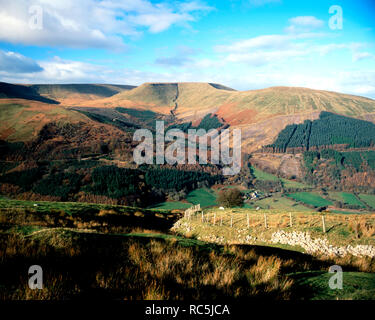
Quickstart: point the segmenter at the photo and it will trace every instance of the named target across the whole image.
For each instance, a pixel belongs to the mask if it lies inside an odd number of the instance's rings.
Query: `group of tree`
[[[37,163],[37,166],[29,169],[13,171],[8,173],[0,174],[0,183],[17,186],[20,193],[28,192],[36,195],[57,197],[62,201],[74,201],[82,193],[102,196],[108,199],[121,199],[121,203],[126,203],[125,198],[138,199],[142,205],[149,205],[155,202],[159,202],[168,197],[178,198],[180,200],[195,188],[208,187],[215,183],[221,181],[222,176],[198,171],[189,171],[151,166],[143,166],[137,169],[129,168],[120,168],[114,165],[104,166],[98,161],[89,161],[43,162]]]
[[[333,145],[344,145],[349,148],[371,147],[375,146],[375,124],[362,120],[326,112],[321,112],[319,119],[313,121],[307,120],[302,124],[296,124],[288,125],[285,129],[281,131],[273,144],[266,146],[271,148],[276,152],[286,152],[288,148],[301,148],[308,151],[313,147],[320,149],[321,147]]]
[[[243,195],[239,189],[235,188],[229,188],[231,189],[226,189],[222,190],[219,194],[218,199],[219,204],[225,207],[242,207],[244,202]]]

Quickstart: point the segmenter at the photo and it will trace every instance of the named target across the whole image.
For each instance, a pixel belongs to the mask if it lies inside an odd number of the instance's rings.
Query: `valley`
[[[15,272],[0,283],[0,299],[75,299],[88,298],[131,299],[194,299],[222,297],[281,299],[371,299],[375,293],[373,285],[375,233],[375,101],[368,98],[306,88],[274,87],[259,90],[237,91],[222,85],[210,83],[146,83],[139,86],[102,84],[28,85],[0,83],[0,235],[1,267]],[[212,140],[208,145],[208,162],[193,164],[136,164],[132,153],[139,143],[132,138],[137,129],[146,129],[154,135],[156,121],[164,121],[165,129],[180,129],[185,138],[189,129],[241,129],[241,171],[234,175],[223,175],[223,163],[212,163]],[[23,287],[21,269],[35,259],[44,263],[51,271],[46,281],[50,289],[36,292]],[[331,291],[326,284],[328,267],[334,264],[342,265],[349,283],[343,292]],[[235,192],[240,205],[224,205],[223,196]],[[184,211],[198,204],[201,209],[191,214]],[[69,267],[64,272],[55,261],[64,261]],[[98,264],[98,256],[108,264]]]

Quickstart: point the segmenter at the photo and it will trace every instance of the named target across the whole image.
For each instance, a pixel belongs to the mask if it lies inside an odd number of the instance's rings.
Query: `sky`
[[[105,83],[139,85],[145,82],[211,82],[218,83],[240,90],[259,89],[272,86],[294,86],[341,92],[375,98],[375,0],[317,0],[313,1],[289,0],[232,0],[222,1],[184,0],[178,1],[122,0],[53,0],[0,0],[0,81],[16,83]]]

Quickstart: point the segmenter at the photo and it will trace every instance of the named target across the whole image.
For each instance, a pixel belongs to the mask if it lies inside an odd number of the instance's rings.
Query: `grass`
[[[128,237],[72,232],[54,231],[38,238],[34,237],[34,241],[14,236],[8,237],[0,246],[2,270],[6,271],[7,278],[1,280],[0,299],[91,299],[95,298],[108,299],[203,299],[253,297],[275,299],[287,299],[290,295],[291,281],[279,272],[288,262],[274,256],[266,256],[247,250],[209,246],[182,246],[177,240],[140,237]],[[45,273],[43,290],[30,290],[25,284],[24,268],[33,261],[39,261],[49,273]],[[89,242],[92,246],[84,246]],[[54,250],[58,243],[58,250]]]
[[[0,222],[7,219],[12,221],[13,224],[20,225],[26,225],[33,220],[32,226],[49,227],[54,227],[58,226],[62,227],[88,229],[105,232],[119,232],[126,233],[135,228],[153,229],[168,230],[172,225],[181,215],[181,213],[172,213],[168,210],[160,209],[144,209],[133,207],[110,205],[79,203],[38,201],[40,202],[16,200],[0,199]],[[1,231],[10,232],[8,224],[4,224]]]
[[[280,181],[282,182],[284,187],[287,188],[303,189],[307,189],[312,188],[312,186],[299,182],[282,178],[278,178],[278,177],[274,175],[261,170],[254,167],[252,167],[252,170],[254,175],[256,179],[260,180],[269,181],[273,181],[275,182]]]
[[[358,206],[364,208],[365,208],[365,206],[354,194],[345,192],[330,192],[329,195],[329,197],[335,200],[345,203],[345,204]]]
[[[343,289],[331,289],[329,286],[329,281],[333,274],[322,272],[310,272],[306,273],[298,273],[292,276],[295,282],[295,286],[299,289],[296,290],[304,295],[313,300],[373,300],[375,296],[375,274],[356,272],[343,272]]]
[[[287,188],[305,189],[312,188],[312,186],[299,182],[291,180],[287,180],[287,179],[282,178],[280,179],[282,182],[284,187]]]
[[[374,209],[375,209],[375,195],[361,194],[359,196],[362,201],[363,201],[369,206]]]
[[[325,220],[327,232],[323,233],[320,213],[311,211],[296,212],[283,210],[258,210],[243,208],[220,210],[213,208],[204,210],[204,223],[200,214],[192,217],[189,222],[187,218],[183,218],[177,223],[176,231],[184,235],[188,234],[200,240],[226,244],[247,244],[268,245],[273,233],[280,230],[288,232],[309,232],[312,238],[326,238],[331,245],[340,246],[362,244],[375,245],[375,214],[326,214]],[[292,212],[293,227],[290,227],[290,223],[289,212]],[[265,214],[267,217],[267,228],[265,228],[264,219]],[[249,228],[247,225],[247,217],[249,217]],[[188,222],[189,228],[187,228],[185,222]],[[298,247],[294,249],[300,251]]]
[[[273,196],[273,197],[266,198],[261,200],[254,201],[252,205],[252,207],[256,207],[258,206],[262,209],[273,209],[277,210],[294,211],[310,211],[312,210],[302,205],[298,204],[290,198]]]
[[[323,198],[319,195],[317,193],[311,192],[295,192],[297,193],[292,193],[287,195],[287,196],[292,198],[297,201],[299,201],[315,207],[321,207],[325,206],[332,205],[332,202]]]
[[[155,205],[149,208],[156,209],[168,210],[179,209],[186,209],[192,206],[192,204],[190,203],[175,201],[169,201],[161,203]]]
[[[200,204],[202,208],[205,207],[213,206],[217,205],[216,197],[217,197],[216,193],[212,190],[204,188],[200,188],[202,189],[196,189],[189,193],[186,199],[186,200],[195,205]]]
[[[205,234],[224,232],[235,239],[232,244],[218,244],[198,238],[192,233],[180,236],[168,230],[179,217],[168,211],[143,209],[130,207],[67,203],[39,202],[37,208],[32,205],[36,202],[9,200],[0,200],[0,266],[5,276],[0,276],[0,300],[99,299],[213,299],[221,298],[312,299],[318,297],[330,299],[330,293],[315,285],[317,276],[322,276],[318,283],[323,283],[330,265],[338,263],[356,277],[368,282],[363,285],[356,279],[348,292],[338,298],[367,298],[374,290],[368,283],[374,279],[370,276],[356,272],[364,269],[374,271],[372,266],[360,261],[348,266],[348,261],[331,261],[299,253],[300,249],[284,245],[240,245],[236,230],[242,229],[248,212],[251,216],[251,227],[255,234],[267,236],[261,225],[264,211],[269,214],[270,233],[272,228],[284,226],[288,216],[281,212],[240,209],[220,211],[226,217],[222,227],[199,223],[199,215],[191,223],[201,226]],[[43,290],[30,290],[25,284],[28,280],[25,270],[36,261],[45,269]],[[315,228],[314,221],[309,226],[306,215],[313,219],[320,217],[315,213],[293,213],[296,229]],[[335,236],[340,227],[341,216],[333,215],[327,219],[327,227],[331,229],[329,236]],[[234,228],[228,228],[229,213],[234,216]],[[205,209],[211,216],[215,209]]]
[[[254,167],[252,167],[253,175],[254,173],[255,178],[259,180],[272,181],[279,181],[279,178],[272,174],[270,174],[266,172],[260,170]]]

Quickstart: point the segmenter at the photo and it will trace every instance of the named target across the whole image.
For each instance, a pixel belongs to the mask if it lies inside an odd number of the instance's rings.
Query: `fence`
[[[339,215],[328,215],[328,213],[321,214],[317,213],[289,212],[278,213],[257,211],[256,213],[252,212],[241,211],[237,212],[236,210],[214,211],[211,209],[206,212],[200,208],[199,204],[185,210],[185,218],[190,222],[200,223],[215,226],[221,226],[233,228],[257,228],[262,227],[265,229],[277,228],[296,227],[300,226],[309,227],[320,227],[325,234],[327,231],[327,220],[331,224],[335,222],[335,218]],[[342,223],[343,217],[340,217],[338,222]]]

